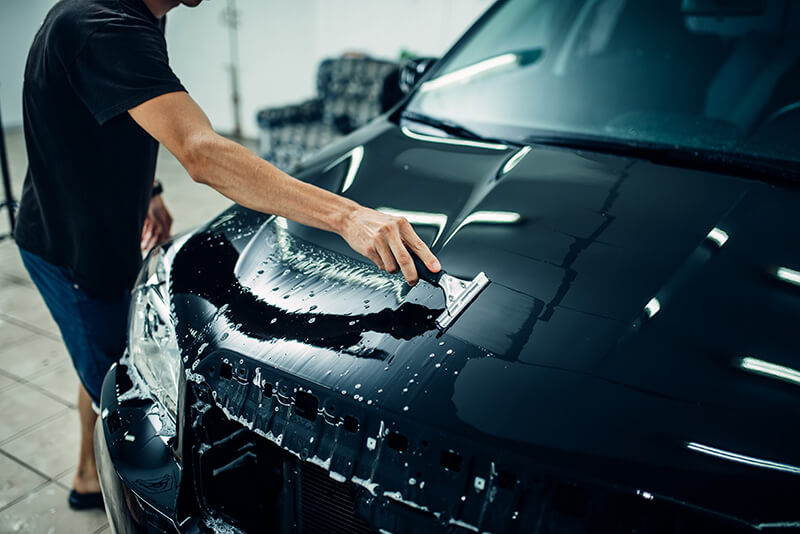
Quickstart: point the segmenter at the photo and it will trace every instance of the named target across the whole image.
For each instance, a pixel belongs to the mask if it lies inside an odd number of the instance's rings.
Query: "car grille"
[[[248,533],[307,534],[368,534],[376,532],[356,512],[356,488],[350,484],[333,480],[325,469],[298,459],[266,439],[224,418],[216,408],[204,413],[202,446],[195,448],[195,460],[200,476],[200,506],[213,518],[219,518]]]
[[[303,534],[370,534],[374,532],[356,513],[354,503],[354,490],[351,485],[339,482],[330,478],[324,469],[306,462],[302,462],[300,482],[301,490],[301,500],[300,507],[301,527]]]

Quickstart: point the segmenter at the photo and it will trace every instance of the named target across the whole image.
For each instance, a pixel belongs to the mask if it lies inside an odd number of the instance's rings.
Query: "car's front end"
[[[597,258],[576,270],[520,257],[509,263],[503,242],[519,225],[471,224],[463,246],[493,240],[496,259],[474,258],[455,246],[442,256],[446,263],[473,261],[487,267],[499,292],[521,274],[518,267],[538,268],[537,291],[508,293],[505,303],[488,289],[445,334],[433,322],[444,305],[440,291],[424,283],[410,291],[401,280],[345,255],[334,239],[292,223],[234,207],[197,232],[152,253],[142,273],[132,308],[129,354],[106,376],[96,442],[104,492],[112,519],[154,530],[244,532],[536,532],[539,524],[569,532],[624,527],[648,531],[665,524],[689,531],[734,531],[788,519],[797,490],[791,426],[782,425],[796,409],[795,384],[779,376],[792,368],[768,363],[791,358],[790,340],[797,311],[792,285],[766,267],[779,259],[766,242],[761,276],[738,264],[761,231],[734,234],[735,218],[715,223],[731,198],[724,197],[717,208],[698,204],[684,237],[666,245],[644,272],[624,254]],[[553,272],[589,278],[565,296],[583,303],[552,306],[529,294],[556,294],[564,279],[544,276]],[[745,309],[719,305],[720,292],[731,283],[740,288],[735,302],[749,302]],[[628,288],[614,299],[596,299],[600,280]],[[771,338],[740,353],[743,339],[755,340],[768,324]],[[768,226],[774,236],[786,231],[783,211]],[[641,243],[648,243],[648,232],[628,227]],[[726,182],[728,178],[696,173],[693,178]],[[701,332],[707,327],[721,335],[706,339]],[[654,202],[664,216],[671,203]],[[797,264],[783,252],[782,264]],[[613,317],[628,312],[629,322]],[[524,341],[537,331],[535,344]]]
[[[451,274],[467,279],[484,270],[492,282],[445,332],[434,323],[446,304],[440,290],[424,282],[410,289],[400,276],[381,272],[331,234],[235,206],[192,233],[163,245],[150,254],[134,291],[127,356],[106,376],[95,442],[103,489],[112,522],[118,531],[332,533],[385,532],[747,532],[800,530],[798,432],[800,368],[796,340],[800,279],[797,152],[783,137],[797,122],[799,107],[784,106],[779,96],[795,61],[771,63],[751,90],[752,77],[732,70],[727,63],[773,61],[761,42],[751,43],[749,30],[786,32],[773,8],[782,2],[658,2],[671,18],[656,16],[636,2],[521,2],[499,2],[442,61],[405,103],[305,162],[297,176],[371,207],[407,217]],[[732,120],[689,115],[700,87],[709,90],[704,113]],[[748,101],[720,97],[718,84],[726,82]],[[774,90],[759,101],[754,91],[770,80]],[[649,32],[672,32],[654,45]],[[799,23],[787,2],[788,25]]]

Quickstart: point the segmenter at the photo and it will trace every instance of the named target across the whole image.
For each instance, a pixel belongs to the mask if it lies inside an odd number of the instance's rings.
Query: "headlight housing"
[[[148,255],[141,270],[133,292],[129,320],[128,350],[133,372],[137,373],[149,391],[141,393],[148,393],[165,408],[165,412],[175,421],[178,395],[178,378],[181,371],[180,352],[178,347],[175,326],[170,307],[169,284],[169,268],[163,246],[157,246]]]

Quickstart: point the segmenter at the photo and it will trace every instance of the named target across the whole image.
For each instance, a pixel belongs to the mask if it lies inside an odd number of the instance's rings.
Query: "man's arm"
[[[367,257],[387,272],[396,272],[399,267],[410,284],[415,284],[419,278],[408,250],[414,251],[430,270],[436,272],[440,270],[439,262],[405,219],[389,215],[364,207],[353,201],[293,178],[236,143],[215,133],[206,115],[186,92],[173,92],[154,98],[130,110],[131,117],[145,130],[168,149],[181,163],[195,181],[208,185],[239,204],[254,210],[285,217],[299,223],[337,233],[357,252]]]

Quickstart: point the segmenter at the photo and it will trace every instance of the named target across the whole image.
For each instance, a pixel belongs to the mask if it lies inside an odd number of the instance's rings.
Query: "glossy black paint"
[[[484,270],[493,282],[444,336],[431,323],[444,306],[439,291],[424,284],[410,290],[397,276],[387,275],[354,258],[344,242],[333,235],[234,207],[184,244],[172,267],[172,294],[182,352],[198,383],[215,393],[217,405],[295,453],[331,461],[330,471],[379,484],[377,494],[399,492],[401,499],[482,528],[503,523],[478,511],[487,504],[486,491],[471,490],[474,476],[493,482],[492,469],[514,472],[521,482],[528,474],[674,503],[753,526],[799,521],[798,384],[748,372],[739,363],[747,356],[794,369],[800,368],[796,334],[800,289],[771,275],[778,266],[800,270],[800,249],[797,245],[799,191],[741,178],[676,168],[615,156],[534,146],[512,169],[502,172],[518,148],[474,147],[416,134],[388,121],[377,121],[320,154],[300,175],[371,207],[426,214],[441,226],[416,225],[449,272],[467,278]],[[299,389],[315,395],[322,415],[328,405],[359,416],[360,430],[350,441],[340,439],[337,416],[303,426],[290,408]],[[365,439],[384,427],[409,438],[416,457],[409,466],[366,449]],[[468,467],[456,475],[429,472],[451,447]],[[463,223],[477,212],[518,213],[516,223]],[[252,396],[266,382],[291,386],[270,399]],[[227,361],[240,383],[220,377],[222,362]],[[728,236],[722,247],[708,235],[716,227]],[[417,465],[425,465],[423,477],[412,484]],[[644,310],[654,297],[660,302],[657,312]],[[497,513],[510,520],[515,504]],[[422,441],[435,448],[426,461]]]

